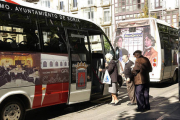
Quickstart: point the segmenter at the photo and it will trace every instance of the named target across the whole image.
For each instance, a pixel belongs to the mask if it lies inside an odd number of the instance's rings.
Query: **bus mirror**
[[[117,46],[115,49],[115,59],[119,59],[119,48]]]

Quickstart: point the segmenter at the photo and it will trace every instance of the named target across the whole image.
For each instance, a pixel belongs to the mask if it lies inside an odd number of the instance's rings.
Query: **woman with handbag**
[[[116,62],[111,59],[113,58],[112,54],[108,53],[105,55],[106,60],[106,64],[105,65],[106,69],[99,69],[100,73],[101,71],[104,72],[107,70],[111,79],[111,84],[109,86],[109,92],[111,93],[112,97],[112,102],[111,100],[110,104],[117,105],[118,105],[120,100],[118,100],[116,94],[117,94],[118,84],[117,85],[118,80],[117,82],[118,76],[118,71]]]

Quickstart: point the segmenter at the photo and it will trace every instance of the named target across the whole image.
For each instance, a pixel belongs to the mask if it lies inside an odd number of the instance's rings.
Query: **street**
[[[74,120],[80,119],[85,120],[109,120],[124,119],[126,118],[131,119],[135,118],[137,114],[134,109],[138,106],[134,105],[136,106],[127,106],[128,101],[129,99],[127,95],[126,88],[125,86],[122,86],[121,90],[118,96],[118,97],[121,101],[121,104],[117,106],[113,106],[108,104],[111,100],[110,96],[107,96],[103,98],[99,98],[99,99],[88,102],[81,103],[68,106],[69,105],[58,105],[37,109],[28,111],[26,114],[26,120]],[[164,83],[162,84],[151,84],[150,91],[150,96],[151,110],[157,106],[159,103],[159,105],[168,104],[176,100],[178,96],[178,84],[170,84]],[[147,117],[151,119],[157,115],[154,115],[148,114]],[[161,112],[156,112],[158,117],[159,113],[161,116]],[[170,96],[175,98],[173,99],[172,97],[169,101],[168,99]],[[127,114],[127,110],[128,111],[131,110],[131,112]]]

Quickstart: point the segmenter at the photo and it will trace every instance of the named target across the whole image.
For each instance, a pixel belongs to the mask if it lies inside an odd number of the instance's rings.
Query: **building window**
[[[42,0],[41,3],[41,5],[46,7],[50,8],[50,0]]]
[[[67,66],[67,63],[65,61],[64,66]]]
[[[104,22],[109,22],[110,20],[110,10],[109,9],[105,9],[104,12]]]
[[[93,0],[88,0],[88,5],[92,5],[93,4]]]
[[[73,7],[77,7],[77,0],[73,0]]]
[[[93,11],[89,11],[88,14],[88,19],[91,19],[93,22],[94,16],[94,12]]]
[[[157,8],[161,8],[162,6],[162,0],[155,0],[155,7]]]
[[[65,9],[63,7],[63,1],[60,1],[60,10],[61,10]]]
[[[60,62],[60,66],[63,66],[62,63],[63,62]]]
[[[110,30],[108,26],[106,29],[105,27],[105,33],[109,39],[110,37]]]
[[[85,12],[86,18],[91,19],[93,22],[94,18],[94,10],[92,8],[88,8],[84,10],[86,11]]]

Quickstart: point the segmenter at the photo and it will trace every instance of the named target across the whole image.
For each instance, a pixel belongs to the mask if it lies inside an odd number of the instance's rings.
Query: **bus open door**
[[[92,67],[90,66],[91,60],[91,54],[89,44],[85,44],[88,43],[89,43],[88,34],[88,33],[89,32],[80,30],[72,29],[66,29],[66,34],[69,45],[69,59],[70,63],[69,64],[70,68],[70,72],[69,91],[68,104],[72,104],[81,102],[88,101],[90,100],[92,79],[91,76],[90,68]]]

